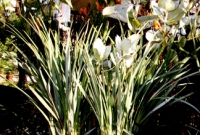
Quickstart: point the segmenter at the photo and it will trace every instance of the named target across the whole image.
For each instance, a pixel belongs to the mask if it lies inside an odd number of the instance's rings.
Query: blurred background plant
[[[14,42],[11,37],[7,37],[4,45],[1,41],[0,44],[0,74],[7,74],[8,72],[13,73],[17,73],[17,60],[15,60],[12,58],[10,57],[16,57],[16,53],[15,49],[12,44],[12,42]]]

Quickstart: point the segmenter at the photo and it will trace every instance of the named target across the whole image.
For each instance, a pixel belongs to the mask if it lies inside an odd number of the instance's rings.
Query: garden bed
[[[6,104],[5,106],[0,106],[0,135],[49,135],[48,124],[44,118],[34,105],[32,105],[18,90],[17,92],[12,89],[8,89],[11,87],[7,87],[7,92],[4,92],[4,96]],[[182,103],[178,103],[171,106],[166,107],[159,110],[152,116],[146,127],[140,127],[145,131],[139,134],[145,135],[150,133],[156,135],[187,135],[188,133],[187,131],[189,128],[192,135],[196,134],[196,131],[191,128],[194,127],[200,129],[200,115],[197,111],[186,105]],[[200,93],[196,87],[198,85],[190,85],[184,92],[196,92],[192,96],[186,99],[187,101],[191,103],[199,109],[200,109]],[[97,133],[95,131],[90,135],[96,135]],[[13,96],[8,96],[11,92]],[[1,86],[1,90],[3,90]]]

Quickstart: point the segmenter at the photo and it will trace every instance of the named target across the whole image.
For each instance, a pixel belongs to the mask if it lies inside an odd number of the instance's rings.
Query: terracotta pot
[[[7,74],[6,77],[6,79],[10,80],[11,81],[12,81],[13,75],[11,74]]]
[[[24,76],[24,81],[27,82],[28,82],[28,75],[26,73]]]

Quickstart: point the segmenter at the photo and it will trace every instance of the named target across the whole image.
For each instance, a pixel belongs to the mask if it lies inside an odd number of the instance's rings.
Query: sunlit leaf
[[[127,24],[128,22],[128,26],[130,30],[134,31],[141,26],[141,23],[137,20],[136,15],[137,13],[133,10],[133,6],[132,5],[128,7],[126,15],[128,20]]]
[[[177,21],[180,21],[185,14],[184,10],[180,8],[176,8],[176,9],[170,12],[168,12],[168,15],[166,23],[169,25],[173,25],[174,24],[179,22]]]
[[[171,11],[175,10],[176,6],[174,2],[172,1],[174,0],[159,0],[158,3],[158,7],[165,9],[167,11]]]

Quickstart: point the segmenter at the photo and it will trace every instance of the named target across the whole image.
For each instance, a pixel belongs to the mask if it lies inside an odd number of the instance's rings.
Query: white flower
[[[122,7],[123,10],[122,10],[117,11],[118,8],[117,8],[119,5],[115,6],[111,6],[104,8],[102,13],[105,17],[106,16],[116,19],[120,20],[124,22],[127,22],[127,20],[126,16],[124,16],[126,12],[126,10],[124,10],[126,8],[123,9]]]
[[[134,34],[132,35],[127,38],[126,38],[123,40],[122,41],[120,46],[122,51],[123,55],[129,55],[133,53],[134,52],[135,52],[137,44],[140,38],[140,35],[138,34]]]
[[[187,34],[185,28],[183,26],[180,30],[181,35],[185,35],[184,36]]]
[[[111,68],[112,64],[110,60],[107,60],[102,63],[102,64],[104,68]]]
[[[105,46],[100,38],[98,38],[94,41],[93,46],[94,56],[98,61],[102,61],[108,58],[109,55],[111,51],[111,46]]]
[[[4,8],[6,9],[5,10],[12,12],[16,11],[15,10],[15,8],[8,6]]]
[[[149,42],[154,41],[158,41],[162,40],[162,33],[161,35],[160,31],[148,30],[145,35],[146,38]]]
[[[126,67],[130,67],[132,64],[134,59],[134,55],[132,55],[136,53],[136,51],[137,45],[139,41],[140,37],[140,35],[138,34],[134,34],[129,37],[122,40],[121,39],[118,35],[117,35],[115,39],[116,45],[117,55],[115,59],[112,53],[111,58],[114,64],[118,63],[122,58],[124,62],[126,66]]]
[[[126,23],[127,23],[127,21],[126,12],[129,6],[133,4],[130,3],[128,1],[126,4],[126,2],[122,4],[117,4],[113,6],[109,6],[104,8],[102,14],[109,17],[120,20]]]
[[[185,16],[187,17],[183,17],[179,22],[179,28],[183,27],[190,24],[188,23],[190,22],[189,19],[189,17]]]
[[[150,3],[150,7],[152,8],[154,6],[158,7],[158,2],[157,4],[156,0],[151,0]]]
[[[185,14],[185,9],[181,7],[179,7],[179,1],[177,4],[177,1],[169,0],[159,0],[158,3],[158,8],[157,6],[153,6],[153,11],[156,16],[157,14],[159,18],[165,23],[169,25],[173,25],[175,24],[183,18]]]
[[[180,30],[179,30],[174,26],[172,26],[169,32],[169,34],[172,34],[170,35],[175,36],[176,34],[180,34]]]

